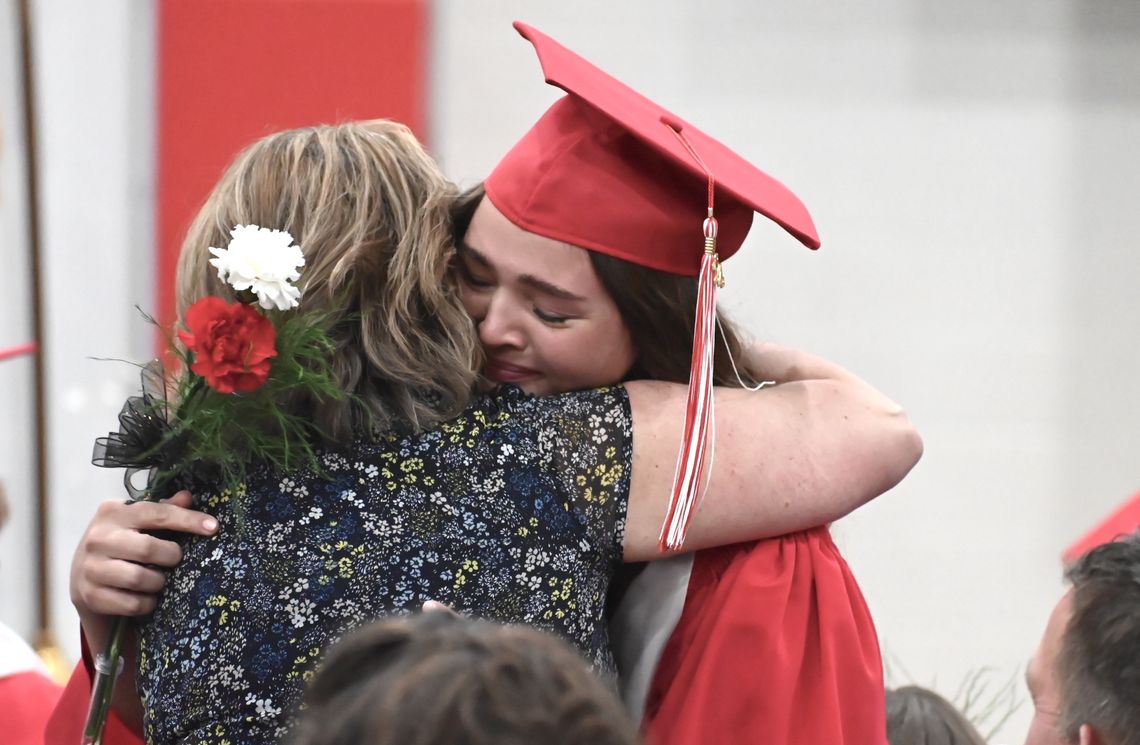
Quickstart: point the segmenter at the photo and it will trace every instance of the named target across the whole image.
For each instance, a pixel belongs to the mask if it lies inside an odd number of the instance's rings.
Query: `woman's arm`
[[[142,616],[154,610],[157,595],[166,583],[163,570],[181,562],[182,553],[177,543],[146,534],[151,531],[165,530],[211,536],[216,530],[216,523],[210,515],[190,510],[191,496],[189,492],[181,492],[164,503],[127,503],[110,501],[101,504],[76,549],[71,566],[70,585],[71,598],[80,618],[82,629],[93,654],[102,653],[108,642],[112,616]],[[142,732],[142,709],[134,681],[137,646],[133,628],[128,627],[124,641],[124,666],[113,695],[112,707],[123,723],[136,732]]]
[[[812,355],[765,343],[749,350],[756,365],[779,384],[756,392],[718,387],[715,392],[715,448],[709,484],[687,535],[685,551],[785,534],[834,521],[899,483],[922,455],[922,441],[900,407],[851,373]],[[627,383],[633,418],[633,464],[624,551],[627,562],[659,558],[658,539],[667,508],[684,421],[687,391],[684,385],[645,381]]]

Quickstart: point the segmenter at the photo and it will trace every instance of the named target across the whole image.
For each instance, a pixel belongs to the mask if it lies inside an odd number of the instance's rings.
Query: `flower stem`
[[[121,658],[123,633],[126,627],[127,619],[121,616],[113,617],[105,653],[97,655],[95,663],[95,677],[92,688],[92,694],[88,714],[81,745],[96,745],[100,742],[109,712],[115,683],[121,670]]]

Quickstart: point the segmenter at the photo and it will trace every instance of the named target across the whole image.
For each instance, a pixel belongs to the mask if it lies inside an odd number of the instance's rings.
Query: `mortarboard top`
[[[812,250],[821,245],[806,207],[791,191],[716,140],[657,105],[544,34],[518,21],[513,26],[535,47],[547,81],[570,94],[555,102],[502,160],[485,182],[487,197],[512,222],[527,231],[660,270],[696,277],[703,249],[701,227],[707,215],[708,177],[715,179],[715,209],[719,227],[717,251],[721,260],[730,256],[742,245],[756,211],[767,216]]]

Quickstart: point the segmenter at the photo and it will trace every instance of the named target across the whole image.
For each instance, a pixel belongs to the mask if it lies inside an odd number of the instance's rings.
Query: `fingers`
[[[81,612],[116,615],[139,615],[151,612],[156,604],[153,595],[161,591],[165,582],[163,570],[175,567],[182,559],[182,550],[178,543],[155,536],[151,532],[168,531],[205,536],[213,535],[218,529],[217,521],[211,515],[191,509],[192,498],[189,492],[183,491],[160,503],[140,502],[130,504],[112,501],[101,504],[81,540],[72,559],[70,587],[73,602]]]
[[[161,571],[130,562],[117,560],[94,563],[87,572],[87,579],[96,587],[104,587],[110,590],[152,594],[160,592],[165,585],[165,574]]]
[[[181,491],[169,500],[157,503],[147,502],[139,502],[124,506],[125,510],[123,516],[124,526],[140,530],[163,530],[208,536],[216,532],[218,523],[211,515],[188,508],[192,505],[190,492]]]
[[[92,540],[90,550],[93,555],[101,558],[122,560],[168,568],[176,566],[182,559],[182,549],[176,542],[137,532],[122,531],[105,538]]]
[[[208,536],[217,531],[217,520],[205,513],[189,509],[190,499],[189,492],[179,492],[173,499],[162,502],[142,502],[128,503],[109,501],[100,504],[87,532],[110,529],[123,528],[138,531],[173,531]]]
[[[181,490],[171,497],[160,502],[162,503],[171,504],[183,508],[190,508],[193,503],[192,496],[190,492],[186,490]]]
[[[165,583],[165,575],[161,571],[127,561],[100,557],[87,557],[73,573],[72,584],[72,601],[81,614],[88,613],[107,615],[137,615],[149,613],[153,610],[157,593],[161,591]]]
[[[97,518],[83,537],[77,551],[77,558],[95,561],[110,559],[151,564],[164,567],[173,567],[181,561],[182,554],[181,549],[177,543],[140,532],[140,529],[150,529],[112,523],[102,522]],[[156,521],[144,515],[142,523],[151,527]]]
[[[157,602],[155,595],[139,594],[106,587],[99,587],[92,590],[85,605],[84,610],[107,615],[124,616],[137,616],[150,614],[155,609]]]

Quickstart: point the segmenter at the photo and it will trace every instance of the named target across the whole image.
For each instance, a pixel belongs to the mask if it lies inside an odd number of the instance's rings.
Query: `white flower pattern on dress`
[[[213,538],[186,540],[183,562],[173,570],[152,619],[140,627],[139,688],[144,704],[148,742],[271,743],[287,733],[293,711],[323,649],[347,630],[385,614],[409,612],[431,598],[472,616],[536,626],[566,637],[604,677],[614,676],[603,605],[611,576],[621,559],[632,443],[628,401],[621,387],[538,399],[510,387],[495,397],[476,401],[463,416],[422,435],[359,440],[348,453],[324,453],[320,463],[324,474],[255,472],[244,487],[240,509],[235,494],[198,489],[199,508],[217,516],[221,528]]]

